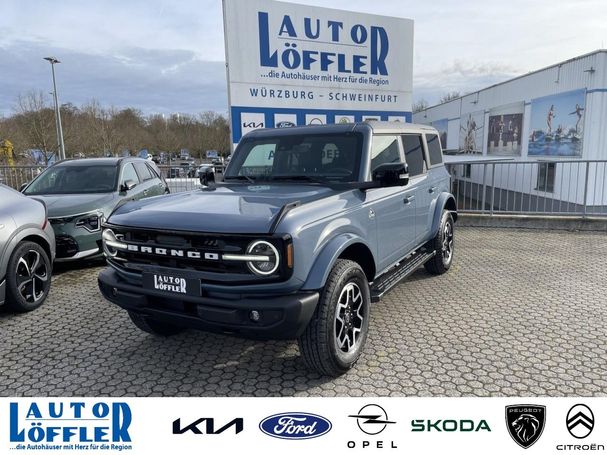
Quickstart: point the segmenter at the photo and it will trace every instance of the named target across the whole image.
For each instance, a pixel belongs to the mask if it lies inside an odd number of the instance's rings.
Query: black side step
[[[385,273],[373,282],[370,290],[371,292],[371,302],[378,302],[382,296],[388,292],[402,280],[411,274],[429,260],[435,256],[436,252],[423,250],[413,254],[413,255],[391,270]]]

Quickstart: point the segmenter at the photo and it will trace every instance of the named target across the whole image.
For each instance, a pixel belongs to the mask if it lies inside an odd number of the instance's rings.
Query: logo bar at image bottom
[[[607,445],[607,398],[319,398],[82,398],[16,398],[0,398],[0,453],[125,453],[134,454],[167,453],[194,454],[233,451],[274,454],[342,453],[420,453],[479,454],[494,453],[497,447],[501,453],[532,453],[536,454],[604,452]]]

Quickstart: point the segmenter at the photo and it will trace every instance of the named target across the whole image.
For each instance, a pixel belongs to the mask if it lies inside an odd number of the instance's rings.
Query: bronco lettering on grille
[[[191,259],[219,260],[219,253],[202,252],[194,250],[175,249],[171,248],[146,246],[133,244],[127,244],[127,250],[131,252],[136,252],[148,254],[152,254],[161,256],[180,257],[186,257]]]

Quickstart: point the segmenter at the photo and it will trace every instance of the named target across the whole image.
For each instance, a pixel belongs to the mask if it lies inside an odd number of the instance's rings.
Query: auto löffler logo
[[[539,405],[514,405],[510,406],[506,406],[506,424],[510,435],[517,444],[526,449],[532,446],[540,437],[544,428],[546,416],[546,407]]]
[[[92,403],[81,401],[62,401],[38,402],[34,401],[26,405],[21,402],[10,402],[10,418],[9,439],[10,443],[18,443],[12,448],[23,449],[80,450],[132,450],[131,441],[129,429],[132,419],[132,415],[129,405],[123,402],[98,402]]]
[[[262,420],[259,425],[260,430],[268,436],[284,439],[307,439],[319,437],[327,433],[331,430],[332,426],[331,422],[327,419],[321,416],[313,414],[300,412],[283,413],[270,416]]]

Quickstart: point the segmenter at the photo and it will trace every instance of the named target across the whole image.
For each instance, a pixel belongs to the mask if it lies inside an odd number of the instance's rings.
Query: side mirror
[[[210,183],[214,183],[215,181],[214,171],[210,168],[206,168],[200,173],[199,177],[201,185],[206,186],[210,185],[208,184]]]
[[[373,172],[372,177],[373,181],[378,183],[380,187],[406,186],[409,182],[408,165],[404,163],[386,163],[377,167]]]
[[[125,192],[130,190],[134,188],[137,184],[135,181],[131,180],[126,180],[121,186],[120,188],[121,192]]]
[[[22,191],[27,187],[30,182],[26,182],[22,184],[19,189],[20,192],[24,192]]]

